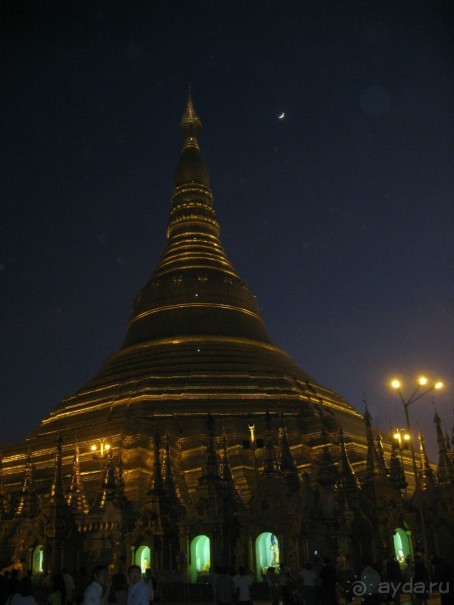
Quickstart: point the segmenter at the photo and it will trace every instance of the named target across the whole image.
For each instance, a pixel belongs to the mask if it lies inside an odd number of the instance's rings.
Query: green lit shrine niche
[[[43,562],[44,554],[42,545],[39,545],[34,548],[32,556],[32,572],[33,576],[39,575],[43,573]]]
[[[397,528],[394,533],[393,539],[394,541],[394,549],[396,558],[400,565],[403,566],[405,565],[405,559],[407,556],[411,556],[411,545],[409,535],[406,530],[401,528]]]
[[[135,555],[135,564],[140,566],[142,573],[146,573],[144,572],[151,567],[151,552],[148,546],[143,545],[137,548]]]
[[[190,580],[193,584],[201,580],[210,573],[210,539],[204,535],[199,535],[192,540],[190,550],[191,557],[190,574]]]
[[[261,582],[269,567],[279,567],[280,560],[279,545],[278,541],[275,535],[270,532],[262,532],[256,540],[256,558],[257,580]]]

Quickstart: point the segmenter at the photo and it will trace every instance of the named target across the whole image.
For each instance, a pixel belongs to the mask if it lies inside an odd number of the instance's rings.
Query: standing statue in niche
[[[145,573],[149,568],[150,570],[150,564],[147,557],[145,557],[143,558],[142,567],[142,573]]]
[[[274,567],[275,566],[279,566],[279,548],[277,539],[275,535],[271,533],[271,543],[270,547],[271,555],[271,561],[270,566]]]

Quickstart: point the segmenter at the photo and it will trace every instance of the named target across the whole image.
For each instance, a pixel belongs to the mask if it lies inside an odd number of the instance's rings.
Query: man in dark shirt
[[[233,579],[227,573],[226,568],[220,568],[218,573],[215,578],[213,582],[213,587],[216,605],[233,605],[235,596],[235,585]]]
[[[336,570],[329,557],[324,557],[324,565],[320,571],[320,575],[319,575],[321,584],[320,601],[322,605],[338,605],[338,601],[336,591],[336,587],[337,579]]]

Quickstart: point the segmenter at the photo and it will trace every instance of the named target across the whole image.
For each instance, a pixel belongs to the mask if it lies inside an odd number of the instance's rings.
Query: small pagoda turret
[[[24,474],[19,501],[15,513],[15,517],[33,517],[37,515],[39,511],[38,500],[34,483],[34,466],[32,459],[31,450],[29,449],[28,451],[25,465]]]
[[[404,469],[399,459],[398,452],[398,448],[397,444],[393,440],[389,468],[390,480],[393,487],[397,490],[405,490],[408,484],[405,477]]]
[[[94,507],[95,512],[105,510],[108,502],[110,502],[116,505],[118,504],[119,487],[117,481],[117,472],[115,466],[114,456],[112,447],[107,452],[106,459],[102,473],[101,483]]]
[[[3,461],[1,451],[0,454],[0,521],[10,517],[10,511],[9,500],[8,495],[4,487],[3,478]]]
[[[435,412],[434,421],[436,425],[437,439],[439,453],[439,457],[437,475],[439,485],[443,486],[444,485],[454,487],[454,466],[446,446],[446,441],[441,426],[441,420],[438,414]]]
[[[276,475],[279,471],[279,465],[276,454],[273,437],[271,422],[271,415],[267,409],[265,416],[265,429],[264,434],[263,457],[262,474],[266,477]]]
[[[79,446],[76,445],[72,466],[72,472],[70,482],[70,486],[67,495],[67,501],[71,510],[76,517],[80,517],[88,513],[89,509],[88,503],[83,484],[81,476],[79,453]]]
[[[436,481],[434,473],[427,456],[424,437],[420,430],[418,432],[418,437],[420,453],[420,467],[419,488],[423,494],[427,493],[434,494],[436,487]]]
[[[357,475],[354,471],[348,456],[343,430],[341,426],[339,433],[339,447],[340,451],[339,460],[339,470],[338,474],[340,487],[349,501],[352,498],[356,497],[361,488]]]

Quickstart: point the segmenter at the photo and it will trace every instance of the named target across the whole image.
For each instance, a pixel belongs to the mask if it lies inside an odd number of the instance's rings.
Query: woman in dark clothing
[[[337,592],[336,593],[337,579],[336,568],[333,566],[329,557],[325,557],[324,562],[325,564],[320,571],[321,590],[320,591],[320,601],[321,605],[338,605]]]
[[[279,584],[281,589],[282,601],[282,605],[293,605],[293,600],[292,588],[293,580],[292,575],[289,569],[286,568],[284,564],[281,563],[280,565]]]
[[[53,585],[52,590],[47,599],[49,605],[65,605],[66,599],[66,591],[64,579],[62,575],[58,574],[53,576]]]
[[[427,605],[428,594],[427,590],[428,576],[427,570],[421,555],[416,554],[414,558],[414,579],[413,577],[414,585],[414,601],[415,605]]]
[[[433,580],[437,583],[437,588],[440,594],[441,605],[454,605],[454,570],[452,565],[437,556],[434,556],[431,561],[434,568]]]

